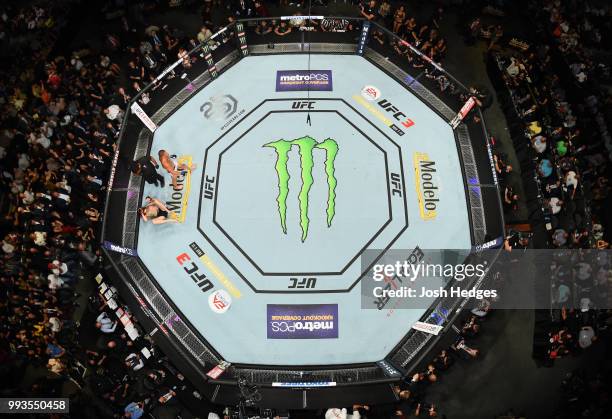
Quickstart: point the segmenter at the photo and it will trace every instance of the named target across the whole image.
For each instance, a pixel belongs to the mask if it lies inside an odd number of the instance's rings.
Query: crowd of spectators
[[[429,360],[420,371],[415,372],[404,378],[402,382],[394,388],[398,401],[392,404],[384,404],[372,406],[357,404],[347,408],[332,408],[325,417],[342,417],[352,410],[352,419],[404,417],[437,417],[443,413],[444,408],[431,401],[431,389],[444,379],[445,375],[455,364],[470,362],[481,357],[481,351],[477,346],[477,342],[487,318],[492,311],[492,301],[484,298],[480,304],[471,310],[464,312],[456,322],[459,332],[453,343],[447,347],[440,348],[436,356]],[[334,413],[341,416],[333,416]],[[438,410],[442,408],[442,413]]]
[[[142,333],[136,319],[131,314],[128,307],[124,305],[111,309],[109,300],[104,297],[105,292],[91,296],[89,307],[95,316],[95,327],[97,331],[95,341],[84,347],[78,357],[89,370],[85,380],[90,389],[99,399],[103,417],[124,417],[137,419],[146,414],[180,416],[187,413],[186,404],[220,413],[222,408],[209,405],[197,391],[169,361],[148,336],[139,337]],[[133,324],[138,335],[130,333],[126,324]],[[120,302],[120,296],[113,293],[111,300]]]
[[[91,324],[79,324],[79,288],[99,271],[99,234],[109,170],[123,114],[131,96],[144,87],[169,59],[175,60],[194,40],[165,27],[136,32],[128,25],[124,32],[108,35],[105,50],[79,49],[67,54],[49,55],[59,29],[54,25],[55,9],[43,3],[2,10],[0,47],[18,48],[21,38],[39,40],[21,51],[33,50],[27,58],[3,63],[0,68],[0,186],[2,194],[3,216],[0,226],[1,247],[0,276],[1,369],[4,377],[13,377],[4,386],[7,391],[16,391],[25,373],[38,377],[27,391],[33,395],[58,396],[69,381],[77,388],[86,387],[102,401],[92,416],[140,418],[145,412],[177,404],[175,396],[182,392],[201,401],[201,396],[183,382],[184,378],[145,338],[135,343],[96,293],[91,297],[89,307],[96,312]],[[99,336],[90,345],[81,338],[83,327],[95,327]],[[125,317],[134,321],[127,307],[122,307]],[[32,367],[47,372],[31,372]]]
[[[44,373],[30,390],[35,394],[58,394],[63,383],[70,380],[78,387],[84,385],[79,357],[84,353],[79,338],[80,325],[74,315],[79,306],[77,288],[82,281],[91,280],[91,272],[96,268],[98,231],[101,220],[105,184],[120,120],[109,116],[109,108],[114,101],[118,75],[109,56],[93,54],[50,57],[39,50],[25,61],[2,67],[0,79],[9,82],[10,88],[0,90],[0,133],[2,141],[0,151],[0,182],[6,211],[1,222],[2,254],[0,261],[0,317],[2,325],[2,345],[3,371],[15,379],[11,384],[17,386],[27,368],[46,368],[53,380],[46,380]],[[38,8],[33,5],[33,12],[13,10],[17,15],[36,16]],[[46,27],[37,35],[43,41],[53,28]],[[13,34],[22,36],[17,30],[2,41],[11,43]]]
[[[612,153],[612,145],[609,128],[612,95],[602,86],[610,82],[610,63],[601,56],[609,42],[610,6],[602,3],[586,2],[579,5],[571,2],[529,2],[529,9],[538,38],[525,48],[505,47],[500,46],[490,51],[492,60],[501,72],[505,90],[509,91],[510,101],[505,105],[516,152],[525,151],[533,164],[539,199],[546,224],[549,248],[556,249],[550,265],[550,287],[553,306],[552,317],[547,323],[546,365],[551,365],[554,360],[562,357],[579,355],[604,337],[609,337],[612,277],[611,262],[607,252],[587,249],[609,249],[609,226],[605,225],[607,214]],[[512,168],[504,154],[495,155],[495,167],[502,186],[502,196],[508,215],[516,211],[519,198],[514,192],[511,177]],[[577,399],[565,401],[575,410],[582,409],[597,418],[597,401],[590,399],[585,403],[575,403]],[[566,412],[558,417],[574,417]]]
[[[0,269],[2,341],[2,353],[16,365],[46,366],[51,371],[62,374],[69,366],[72,353],[79,349],[76,337],[78,323],[72,321],[78,282],[82,280],[85,269],[96,261],[95,235],[100,221],[103,186],[113,148],[114,137],[109,128],[112,124],[100,116],[115,83],[115,78],[95,55],[84,61],[78,60],[79,66],[62,56],[50,58],[46,37],[52,38],[59,30],[54,24],[53,7],[43,9],[35,5],[3,10],[7,29],[1,43],[12,45],[24,36],[39,39],[40,43],[23,49],[32,48],[33,55],[15,62],[5,62],[0,70],[0,80],[7,82],[0,91],[0,166],[0,184],[8,211],[3,214],[0,235],[2,239]]]
[[[44,5],[5,10],[2,15],[1,38],[2,47],[21,48],[22,38],[34,41],[29,60],[2,67],[0,97],[0,127],[2,138],[0,153],[2,191],[8,199],[8,209],[2,224],[1,293],[6,297],[1,302],[4,367],[18,378],[27,365],[45,367],[54,378],[54,393],[68,380],[78,387],[86,386],[103,401],[100,414],[136,418],[161,406],[176,403],[176,395],[188,389],[182,377],[161,354],[151,348],[150,357],[144,357],[141,351],[149,342],[132,341],[107,305],[96,295],[91,297],[90,308],[96,311],[94,324],[98,334],[94,344],[86,344],[78,337],[81,326],[73,314],[79,309],[77,286],[97,273],[98,242],[107,177],[122,119],[129,101],[151,82],[155,82],[151,93],[165,86],[154,79],[169,64],[181,58],[183,70],[188,71],[196,61],[204,60],[204,53],[188,56],[187,52],[210,37],[219,27],[211,22],[212,7],[228,7],[227,23],[238,17],[267,17],[266,5],[261,2],[232,2],[227,6],[208,0],[204,5],[200,32],[191,36],[167,25],[147,25],[144,17],[133,13],[131,19],[122,18],[121,30],[107,34],[103,50],[82,49],[52,56],[54,19],[62,15]],[[474,316],[464,338],[438,356],[422,373],[416,374],[399,389],[403,403],[402,408],[436,417],[436,407],[423,398],[423,388],[437,381],[438,372],[448,368],[456,356],[476,357],[477,352],[465,343],[478,329]],[[446,46],[438,30],[441,9],[417,30],[414,18],[405,17],[396,32],[420,50],[424,57],[438,61],[443,58]],[[317,24],[297,19],[287,22],[258,23],[256,33],[283,36],[294,30],[350,31],[358,29],[345,19],[326,19]],[[405,9],[392,10],[388,2],[367,1],[359,8],[368,19],[390,25],[399,23]],[[381,45],[388,44],[417,69],[426,58],[414,55],[404,44],[389,43],[390,38],[375,30],[372,38]],[[35,393],[49,392],[49,380],[38,380],[30,390]],[[227,42],[232,33],[226,33],[207,44],[214,49]],[[142,95],[139,100],[143,107],[150,101],[149,95]],[[123,311],[135,323],[126,306]],[[438,79],[443,90],[449,86]],[[167,79],[177,76],[173,71]]]
[[[58,35],[58,29],[63,26],[67,18],[67,9],[72,0],[49,1],[37,2],[23,6],[7,2],[0,6],[0,51],[3,55],[18,52],[31,54],[34,61],[40,60],[53,47]]]
[[[569,355],[575,355],[588,348],[599,339],[601,333],[609,333],[609,328],[612,321],[612,312],[606,309],[612,304],[612,261],[608,253],[595,250],[577,252],[566,249],[556,251],[550,267],[553,303],[559,314],[549,333],[548,358],[552,360]]]
[[[610,397],[609,390],[612,384],[611,379],[612,375],[607,371],[598,370],[595,372],[584,369],[579,369],[567,374],[561,385],[561,399],[556,413],[555,411],[555,418],[560,419],[567,419],[579,417],[600,418],[604,418],[608,416],[610,411]]]
[[[440,32],[440,24],[443,17],[444,8],[440,7],[435,9],[428,19],[420,22],[408,12],[403,4],[398,3],[396,10],[392,10],[388,2],[384,1],[380,6],[378,12],[378,18],[373,17],[386,25],[390,29],[402,40],[417,48],[426,59],[440,64],[445,57],[447,48],[446,41]],[[394,47],[399,54],[403,55],[410,64],[416,67],[421,67],[424,65],[406,45],[394,40]],[[364,9],[361,15],[372,16],[368,9]],[[378,42],[381,43],[381,39],[376,38]],[[371,5],[376,2],[370,2]]]
[[[612,6],[604,2],[587,1],[579,5],[552,1],[548,1],[538,11],[543,30],[549,37],[552,50],[556,50],[559,58],[557,65],[565,71],[566,79],[573,80],[573,85],[570,92],[569,106],[575,109],[577,114],[575,123],[580,126],[580,133],[584,138],[576,147],[576,162],[581,168],[582,181],[588,184],[588,201],[593,205],[593,242],[600,248],[608,248],[608,240],[604,240],[605,230],[602,226],[601,216],[607,213],[604,203],[609,193],[608,180],[611,174],[612,146],[611,124],[612,108],[612,93],[603,86],[611,83],[611,64],[606,55],[612,43],[610,32]]]
[[[610,158],[612,147],[604,113],[610,111],[612,96],[604,89],[596,88],[608,72],[606,64],[590,62],[585,66],[581,47],[574,43],[571,52],[569,46],[577,36],[568,23],[560,17],[561,11],[553,2],[548,2],[543,9],[534,6],[532,11],[541,17],[536,20],[543,38],[525,51],[499,49],[492,54],[511,97],[511,105],[517,120],[511,124],[511,130],[518,132],[513,141],[517,150],[528,148],[535,166],[535,177],[544,214],[548,223],[550,246],[560,248],[609,248],[609,243],[604,240],[605,230],[600,216],[605,212],[603,207],[609,191]],[[506,181],[512,166],[506,163],[506,155],[495,155],[496,169],[502,184],[502,197],[508,213],[515,211],[520,197],[514,192],[512,183]],[[598,32],[594,23],[588,23],[589,33]],[[585,27],[582,22],[576,27]]]
[[[525,57],[496,55],[497,63],[503,70],[503,77],[511,95],[524,135],[516,137],[517,147],[530,146],[536,167],[537,179],[545,213],[550,217],[553,228],[552,235],[552,243],[557,246],[572,245],[579,247],[589,247],[589,233],[590,223],[585,202],[576,198],[582,198],[583,190],[579,165],[576,155],[586,149],[585,140],[586,135],[582,135],[571,106],[567,101],[565,92],[561,85],[558,77],[544,77],[550,57],[546,55],[548,50],[544,48],[540,51],[543,55],[532,53]],[[514,194],[512,184],[506,180],[512,169],[511,164],[506,164],[504,156],[496,155],[495,160],[498,177],[502,181],[504,203],[508,212],[515,210],[519,197]],[[568,243],[568,233],[573,235],[573,241]]]

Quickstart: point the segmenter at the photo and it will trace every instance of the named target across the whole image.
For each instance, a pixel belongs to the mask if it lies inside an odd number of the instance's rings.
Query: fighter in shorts
[[[177,183],[177,179],[179,175],[184,174],[184,172],[189,171],[196,169],[196,166],[192,164],[191,166],[184,163],[179,165],[176,159],[176,155],[171,155],[165,150],[160,150],[158,154],[159,159],[160,163],[165,170],[171,175],[172,179],[172,184],[174,189],[178,189]]]
[[[159,199],[147,196],[145,200],[147,204],[143,207],[139,208],[138,212],[145,223],[151,220],[153,224],[175,223],[178,222],[176,214],[168,209]]]

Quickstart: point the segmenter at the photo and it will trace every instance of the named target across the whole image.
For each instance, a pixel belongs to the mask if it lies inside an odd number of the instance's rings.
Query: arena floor
[[[168,174],[164,189],[146,184],[143,196],[157,197],[176,213],[181,223],[158,225],[140,222],[137,249],[139,257],[178,309],[224,359],[232,363],[273,365],[318,365],[364,363],[383,359],[397,345],[413,323],[421,318],[425,309],[378,310],[374,304],[362,308],[360,280],[373,262],[388,249],[405,251],[407,255],[415,249],[470,249],[471,242],[464,183],[454,135],[448,124],[401,85],[362,57],[350,55],[298,55],[246,56],[169,116],[156,130],[150,154],[156,157],[162,148],[196,169],[179,179],[180,186],[174,190]],[[278,84],[277,71],[307,70],[327,77],[309,92],[301,89],[296,78]],[[361,263],[366,250],[368,263]]]

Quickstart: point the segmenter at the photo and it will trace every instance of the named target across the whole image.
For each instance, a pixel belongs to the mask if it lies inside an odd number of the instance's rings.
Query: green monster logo
[[[289,181],[290,177],[288,169],[289,152],[294,145],[298,146],[300,158],[302,186],[298,196],[300,209],[300,222],[302,233],[302,243],[307,239],[309,220],[308,216],[309,192],[314,182],[313,175],[314,159],[313,155],[314,149],[323,149],[326,153],[325,167],[328,189],[327,212],[327,224],[329,229],[335,214],[335,192],[337,181],[334,175],[335,169],[334,164],[339,148],[337,142],[330,138],[319,143],[309,135],[291,141],[281,140],[268,143],[263,146],[274,148],[277,154],[276,167],[279,191],[277,199],[281,225],[284,234],[287,233],[286,219],[287,207],[287,198],[289,194]]]

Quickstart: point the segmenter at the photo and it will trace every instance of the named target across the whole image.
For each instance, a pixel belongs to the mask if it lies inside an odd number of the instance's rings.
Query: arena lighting
[[[187,75],[187,73],[183,73],[181,76],[181,79],[186,80],[187,80],[188,84],[186,85],[185,89],[190,91],[194,89],[194,85]]]

